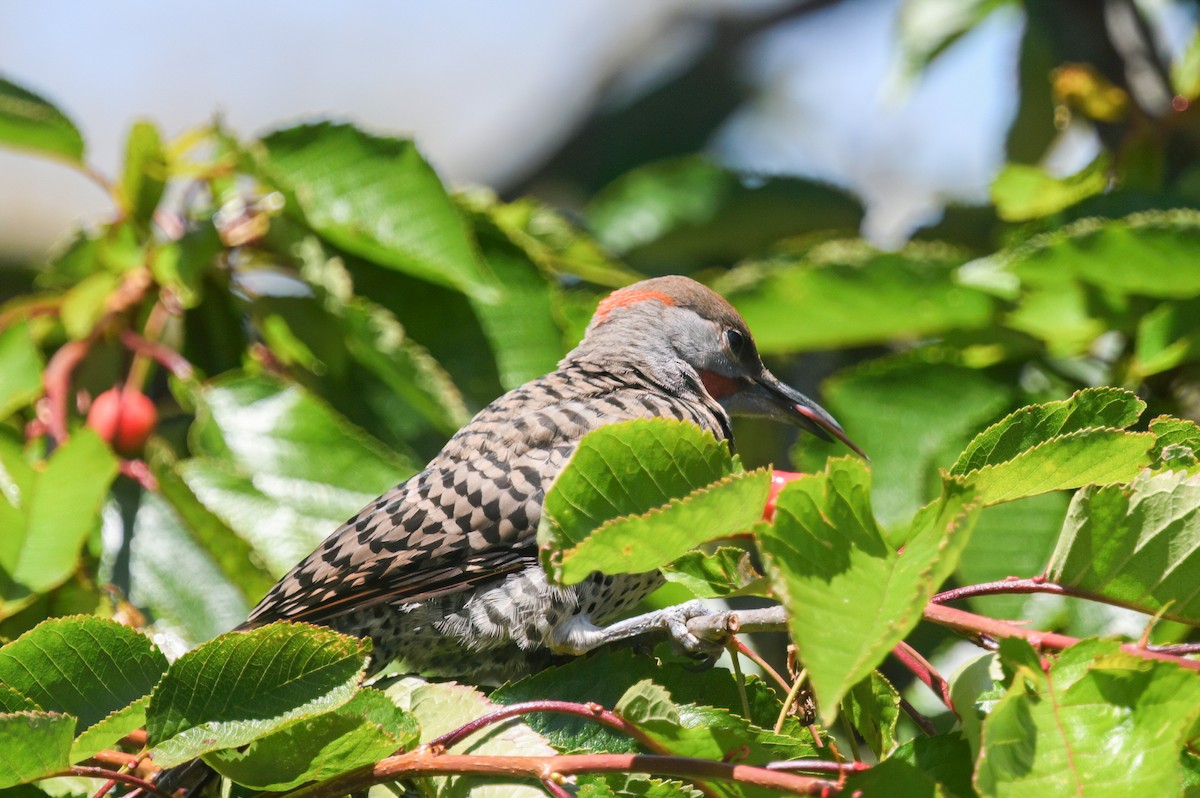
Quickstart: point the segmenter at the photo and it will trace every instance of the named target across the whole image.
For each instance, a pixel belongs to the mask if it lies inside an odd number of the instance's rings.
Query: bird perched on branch
[[[499,397],[471,420],[421,472],[379,497],[327,538],[321,546],[286,574],[253,611],[243,629],[278,620],[306,621],[372,640],[374,670],[399,657],[408,671],[494,683],[529,671],[553,654],[580,654],[606,643],[662,628],[689,651],[704,647],[686,630],[686,619],[704,610],[694,603],[605,626],[661,584],[658,573],[593,577],[570,587],[550,585],[538,562],[535,538],[545,494],[585,434],[604,425],[630,419],[660,417],[687,420],[732,443],[730,414],[768,417],[797,424],[823,438],[836,437],[858,452],[834,419],[810,399],[780,382],[764,367],[745,322],[728,302],[706,287],[684,276],[649,279],[613,292],[600,303],[582,341],[553,372]]]
[[[502,395],[474,417],[422,471],[381,496],[340,527],[275,585],[240,628],[248,629],[278,620],[305,621],[373,640],[372,671],[400,658],[406,671],[493,684],[538,668],[556,654],[582,654],[604,644],[662,630],[687,651],[704,654],[711,648],[687,631],[686,620],[706,611],[696,601],[611,623],[663,582],[659,573],[607,576],[596,574],[574,586],[552,586],[538,561],[536,535],[545,494],[587,432],[623,420],[662,417],[690,421],[732,444],[731,414],[767,417],[796,424],[824,439],[836,438],[861,454],[830,415],[807,397],[780,382],[764,367],[745,322],[724,298],[688,277],[672,276],[648,279],[612,293],[600,303],[581,343],[561,361],[556,371]],[[157,787],[190,795],[212,778],[213,772],[199,759],[161,773]]]

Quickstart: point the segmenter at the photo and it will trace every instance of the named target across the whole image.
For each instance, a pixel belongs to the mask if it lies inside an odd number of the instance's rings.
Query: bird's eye
[[[746,342],[744,337],[737,329],[727,329],[725,332],[725,337],[732,354],[737,358],[741,358],[744,351]]]

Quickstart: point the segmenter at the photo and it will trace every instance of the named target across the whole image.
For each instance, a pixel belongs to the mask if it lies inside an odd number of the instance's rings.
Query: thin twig
[[[749,718],[751,713],[749,701],[745,685],[745,678],[741,668],[735,637],[731,637],[730,641],[727,645],[727,649],[730,655],[733,671],[741,702],[744,716]]]
[[[560,777],[559,774],[551,774],[540,779],[543,786],[549,794],[555,798],[572,798],[571,793],[569,792],[556,781],[556,777]]]
[[[807,669],[802,669],[797,676],[784,701],[774,728],[775,733],[780,733],[787,716],[791,707],[795,701],[807,678]],[[816,734],[813,739],[817,739]]]
[[[899,698],[899,706],[914,722],[926,735],[932,737],[937,735],[937,730],[932,721],[920,712],[906,699],[902,695]]]
[[[772,678],[781,688],[785,695],[790,691],[790,685],[764,658],[748,646],[740,639],[736,637],[731,638],[736,646],[738,651],[753,661],[761,669]]]
[[[134,775],[101,768],[82,766],[74,766],[46,778],[66,776],[78,776],[111,780],[136,787],[144,791],[152,793],[162,798],[174,798],[151,783]]]
[[[193,365],[178,352],[162,343],[148,340],[131,329],[121,330],[120,337],[121,343],[128,349],[138,355],[147,358],[156,362],[177,378],[183,380],[190,380],[194,373]]]

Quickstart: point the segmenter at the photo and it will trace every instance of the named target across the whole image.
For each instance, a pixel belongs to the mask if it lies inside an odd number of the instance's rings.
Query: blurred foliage
[[[1100,604],[1012,594],[970,597],[972,609],[996,620],[1031,617],[1042,629],[1086,637],[1146,632],[1153,644],[1195,641],[1200,452],[1200,39],[1165,63],[1134,3],[907,0],[900,18],[901,72],[909,81],[996,9],[1020,6],[1028,19],[1019,60],[1021,99],[989,206],[953,209],[897,251],[878,251],[856,234],[864,212],[856,197],[808,180],[738,176],[686,149],[633,167],[593,193],[578,222],[530,196],[506,201],[483,189],[449,191],[412,142],[327,122],[292,126],[246,142],[216,123],[167,138],[148,120],[131,125],[122,174],[110,182],[87,167],[85,141],[68,117],[30,90],[0,80],[0,143],[63,161],[103,184],[114,202],[109,220],[75,233],[37,269],[0,271],[0,474],[0,634],[11,641],[0,652],[0,787],[34,782],[117,744],[145,724],[161,764],[201,755],[225,775],[252,789],[283,789],[350,770],[511,703],[544,698],[605,703],[667,753],[721,759],[740,745],[749,761],[831,756],[829,730],[800,723],[769,683],[606,650],[492,692],[405,679],[382,691],[361,686],[365,647],[329,632],[284,624],[226,637],[269,586],[347,516],[422,465],[454,430],[499,393],[547,371],[574,345],[604,292],[654,273],[689,273],[721,291],[741,310],[775,373],[811,386],[823,379],[823,402],[872,458],[869,467],[822,443],[747,424],[737,457],[692,432],[636,426],[591,438],[547,501],[547,569],[570,582],[593,570],[668,568],[677,595],[769,594],[788,608],[790,631],[824,723],[840,714],[881,764],[846,781],[847,789],[903,783],[920,794],[1007,795],[1035,783],[1055,794],[1196,794],[1197,674],[1089,640],[1048,661],[1011,639],[952,678],[959,723],[950,734],[917,737],[898,709],[924,687],[883,660],[905,638],[940,656],[957,652],[955,637],[916,626],[937,589],[1045,574]],[[159,421],[139,458],[120,457],[84,424],[91,399],[115,385],[151,396]],[[630,739],[588,724],[536,717],[478,751],[511,754],[631,750]],[[1052,174],[1038,164],[1069,125],[1094,130],[1102,151],[1076,175]],[[774,520],[718,549],[709,541],[753,524],[767,488],[759,465],[790,461],[806,475],[782,491]],[[678,781],[613,776],[580,783],[592,795],[691,795]],[[427,794],[463,795],[475,782],[426,779]],[[1062,768],[1063,751],[1113,765],[1083,771]],[[632,562],[622,547],[653,536],[664,546]],[[1125,7],[1139,24],[1117,29],[1104,20],[1105,7]],[[626,485],[628,502],[588,492],[594,484]],[[1131,82],[1135,52],[1149,53],[1150,72]],[[150,629],[154,643],[121,624]]]

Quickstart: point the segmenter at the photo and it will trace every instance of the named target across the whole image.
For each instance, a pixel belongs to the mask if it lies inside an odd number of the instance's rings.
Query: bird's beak
[[[851,441],[841,426],[826,410],[803,394],[780,381],[764,368],[761,375],[745,382],[745,387],[730,394],[720,401],[731,414],[765,417],[798,425],[823,440],[830,441],[837,439],[864,459],[870,459],[859,447]]]

